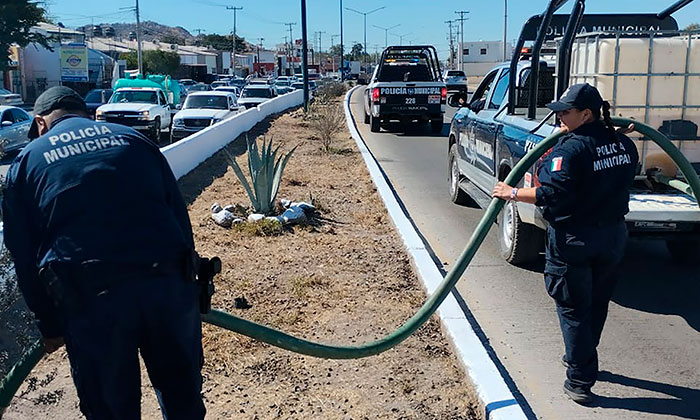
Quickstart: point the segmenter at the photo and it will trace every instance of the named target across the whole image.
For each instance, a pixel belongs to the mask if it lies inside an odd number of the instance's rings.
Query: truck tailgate
[[[662,194],[656,193],[631,193],[630,198],[629,207],[630,211],[625,218],[629,222],[695,222],[700,223],[700,209],[696,201],[687,195],[680,193],[666,193]]]

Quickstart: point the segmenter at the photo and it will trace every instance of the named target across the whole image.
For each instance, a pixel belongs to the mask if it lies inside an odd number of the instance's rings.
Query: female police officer
[[[635,174],[638,158],[636,147],[629,138],[615,131],[610,120],[609,107],[596,89],[588,84],[579,84],[571,87],[559,100],[548,105],[557,115],[561,122],[561,128],[567,132],[541,163],[538,172],[540,187],[517,189],[499,181],[492,195],[501,199],[533,203],[543,208],[544,218],[548,221],[546,259],[544,276],[547,292],[555,300],[566,351],[563,361],[567,368],[567,378],[564,384],[564,392],[577,403],[586,404],[592,401],[591,388],[597,379],[598,363],[596,348],[599,342],[616,279],[612,274],[623,255],[627,234],[624,217],[628,210],[629,190]]]

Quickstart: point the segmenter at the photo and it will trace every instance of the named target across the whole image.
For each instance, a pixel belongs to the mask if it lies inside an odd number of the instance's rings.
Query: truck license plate
[[[431,104],[437,104],[441,103],[441,95],[429,95],[428,98],[428,103]]]

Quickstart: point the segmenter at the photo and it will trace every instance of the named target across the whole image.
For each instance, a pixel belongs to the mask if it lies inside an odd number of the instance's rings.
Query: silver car
[[[27,112],[20,108],[11,106],[0,106],[0,145],[5,152],[21,149],[29,143],[27,135],[33,119]]]
[[[14,106],[18,106],[23,104],[21,95],[13,93],[6,89],[0,87],[0,105]]]

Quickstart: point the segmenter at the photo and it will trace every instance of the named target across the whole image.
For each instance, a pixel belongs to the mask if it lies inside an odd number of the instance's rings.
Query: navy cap
[[[598,90],[587,83],[577,84],[569,87],[558,101],[552,102],[546,106],[551,110],[557,112],[568,110],[574,108],[581,110],[586,109],[596,110],[602,108],[603,100]]]
[[[56,86],[48,89],[39,96],[35,102],[33,111],[35,115],[46,115],[57,109],[66,109],[87,112],[86,105],[82,97],[72,89],[65,86]],[[34,119],[27,136],[31,139],[39,137],[38,126]]]

